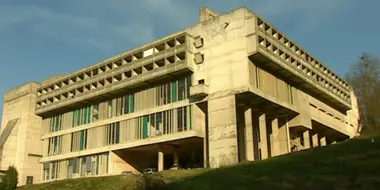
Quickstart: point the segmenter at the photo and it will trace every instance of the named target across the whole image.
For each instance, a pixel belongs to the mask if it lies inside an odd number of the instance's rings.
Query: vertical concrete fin
[[[216,17],[217,16],[219,15],[214,11],[206,7],[201,7],[199,11],[199,17],[200,21],[199,19],[200,23],[201,23],[205,21]]]
[[[14,118],[16,119],[13,119],[9,121],[8,122],[5,128],[1,134],[0,137],[0,149],[2,149],[2,148],[12,131],[16,125],[16,124],[19,119],[18,118]]]

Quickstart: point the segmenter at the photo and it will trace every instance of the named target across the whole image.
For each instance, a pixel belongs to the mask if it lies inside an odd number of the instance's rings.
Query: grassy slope
[[[306,189],[310,190],[317,189],[380,189],[380,137],[376,137],[373,142],[368,138],[360,138],[337,144],[273,158],[267,160],[241,164],[237,166],[212,170],[203,169],[184,171],[169,171],[161,172],[166,182],[170,182],[165,189],[200,189],[204,190],[229,189],[236,189],[240,190],[249,189]],[[22,189],[38,190],[47,189],[90,189],[94,190],[101,189],[121,189],[126,186],[126,189],[135,189],[136,179],[131,178],[121,180],[121,176],[112,176],[114,177],[92,178],[72,180],[66,180],[39,185],[21,188]]]

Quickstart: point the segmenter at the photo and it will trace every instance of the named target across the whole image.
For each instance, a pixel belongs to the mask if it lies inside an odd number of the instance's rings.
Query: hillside
[[[219,189],[235,189],[239,190],[250,189],[306,189],[310,190],[317,189],[362,189],[364,190],[379,189],[380,185],[380,137],[370,138],[362,137],[337,144],[273,158],[267,160],[241,164],[237,166],[211,170],[209,169],[204,169],[180,171],[168,171],[162,172],[162,176],[167,184],[164,189],[179,189],[183,190],[190,189],[214,190]],[[40,190],[63,189],[67,190],[82,189],[100,190],[107,189],[115,189],[136,190],[137,178],[133,177],[111,176],[113,177],[106,177],[66,180],[20,188],[22,190]]]

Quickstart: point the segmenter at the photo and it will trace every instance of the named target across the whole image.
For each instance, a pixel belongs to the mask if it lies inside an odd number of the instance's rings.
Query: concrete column
[[[272,144],[271,142],[272,147],[271,148],[272,156],[277,156],[281,154],[281,150],[279,134],[278,119],[276,118],[274,119],[273,119],[271,123],[272,133]]]
[[[237,127],[236,112],[236,108],[235,95],[229,96],[208,100],[208,121],[209,155],[209,163],[211,168],[216,168],[222,166],[237,164],[238,162],[238,152]]]
[[[252,112],[251,107],[244,112],[245,126],[245,150],[246,160],[251,161],[255,160],[254,159],[254,154],[253,137],[252,118]]]
[[[309,149],[310,147],[310,137],[309,130],[307,130],[303,133],[304,145],[304,149]]]
[[[278,137],[280,145],[280,153],[281,155],[286,154],[289,152],[288,143],[287,129],[286,122],[284,124],[283,122],[279,128],[278,133]]]
[[[268,158],[268,154],[267,139],[266,121],[266,117],[265,113],[264,113],[259,116],[259,121],[260,139],[260,143],[261,155],[261,159],[265,159]]]
[[[325,138],[324,136],[320,138],[320,146],[326,146],[327,142],[326,144],[326,136]]]
[[[179,157],[178,150],[174,150],[173,154],[173,158],[174,164],[175,165],[179,167]]]
[[[319,140],[318,135],[316,132],[314,135],[313,133],[312,139],[312,143],[313,147],[318,147],[319,145]]]
[[[159,173],[161,171],[163,171],[164,167],[164,153],[161,151],[159,151],[158,154],[158,169]]]

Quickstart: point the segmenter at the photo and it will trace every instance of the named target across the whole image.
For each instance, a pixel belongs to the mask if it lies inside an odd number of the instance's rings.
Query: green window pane
[[[92,105],[89,107],[88,118],[89,123],[93,122],[92,121],[92,114],[93,106]]]
[[[72,119],[72,127],[75,127],[76,121],[75,123],[76,117],[76,112],[74,109]]]
[[[127,94],[124,98],[124,114],[130,113],[129,112],[129,97]]]
[[[148,116],[143,116],[143,137],[144,139],[149,137],[148,134]]]
[[[83,124],[87,124],[87,108],[86,106],[83,110],[84,113],[82,114],[84,115],[83,120]]]
[[[118,122],[114,125],[116,125],[115,129],[116,127],[115,131],[116,130],[115,134],[116,136],[115,142],[116,144],[120,142],[120,122]]]
[[[77,110],[77,125],[75,126],[79,126],[81,123],[81,117],[80,119],[81,113],[81,109]]]
[[[129,102],[130,108],[129,112],[132,113],[130,112],[134,112],[134,106],[135,106],[134,102],[135,104],[134,100],[135,102],[134,94],[133,94],[129,96],[130,104]]]
[[[50,128],[50,132],[54,132],[54,117],[52,117],[51,120],[50,125],[51,123]]]
[[[84,131],[80,131],[80,148],[79,146],[80,150],[82,150],[84,149]]]
[[[177,100],[177,81],[173,81],[171,84],[171,91],[172,89],[171,96],[172,94],[171,98],[172,102],[178,101]]]
[[[55,131],[58,131],[59,121],[59,116],[56,116],[55,119]]]
[[[59,115],[58,118],[58,130],[61,130],[62,128],[62,122],[63,118],[62,120],[63,116],[64,115]]]

